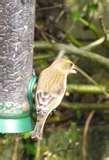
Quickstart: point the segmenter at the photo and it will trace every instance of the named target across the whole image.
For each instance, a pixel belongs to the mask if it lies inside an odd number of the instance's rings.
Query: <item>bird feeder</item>
[[[34,26],[35,4],[35,0],[0,0],[0,133],[17,133],[30,131],[33,129],[31,117],[32,97],[32,90],[36,79],[35,75],[32,75],[33,71],[32,72],[33,62],[33,51],[32,47],[34,34]]]

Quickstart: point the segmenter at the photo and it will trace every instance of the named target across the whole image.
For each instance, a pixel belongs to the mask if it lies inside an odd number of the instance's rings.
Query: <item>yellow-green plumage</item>
[[[67,58],[60,58],[62,59],[57,59],[47,68],[42,71],[40,75],[37,87],[36,96],[36,101],[37,107],[36,105],[37,115],[37,122],[34,130],[32,136],[32,138],[36,138],[41,139],[42,137],[44,125],[47,118],[51,111],[56,108],[60,104],[65,93],[66,88],[67,78],[68,74],[73,73],[75,73],[75,68],[73,63]]]
[[[43,71],[42,72],[40,76],[40,78],[38,84],[37,90],[41,90],[49,93],[59,93],[57,92],[63,90],[63,88],[65,84],[64,80],[65,81],[66,81],[65,76],[65,74],[60,71],[56,70],[58,69],[53,69],[49,67],[50,68],[48,68]]]

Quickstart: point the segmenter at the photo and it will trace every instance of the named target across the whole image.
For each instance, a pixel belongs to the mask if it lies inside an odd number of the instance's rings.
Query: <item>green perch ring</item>
[[[21,133],[28,132],[33,130],[33,125],[30,113],[33,107],[35,106],[34,103],[33,91],[36,85],[37,78],[35,74],[33,74],[31,79],[30,80],[28,87],[28,93],[27,95],[30,107],[30,111],[29,111],[25,113],[19,110],[17,110],[21,107],[14,104],[0,103],[0,133],[4,134],[5,133]],[[14,107],[15,113],[12,112],[12,115],[10,115],[10,112]],[[8,113],[9,110],[9,115]]]
[[[28,86],[28,96],[27,94],[28,99],[31,109],[35,108],[34,101],[34,92],[33,94],[35,87],[36,89],[36,85],[37,79],[38,79],[34,73],[33,74]]]

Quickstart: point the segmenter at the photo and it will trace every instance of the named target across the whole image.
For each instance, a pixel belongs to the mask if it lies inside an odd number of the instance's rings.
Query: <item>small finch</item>
[[[47,118],[52,111],[59,106],[64,96],[66,90],[67,80],[67,76],[72,73],[73,74],[77,73],[76,72],[76,68],[73,62],[66,57],[62,57],[64,58],[59,58],[54,61],[50,66],[42,71],[39,77],[39,80],[37,86],[35,98],[36,104],[37,117],[37,121],[34,129],[32,133],[32,138],[42,139],[43,135],[44,126]]]

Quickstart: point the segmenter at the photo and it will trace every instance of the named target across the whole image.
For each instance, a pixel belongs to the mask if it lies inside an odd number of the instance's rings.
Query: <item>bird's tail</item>
[[[40,140],[43,138],[43,134],[44,126],[47,118],[49,114],[50,113],[44,113],[43,115],[39,115],[41,114],[37,115],[37,121],[34,129],[32,133],[32,136],[31,136],[34,140],[36,138]]]

